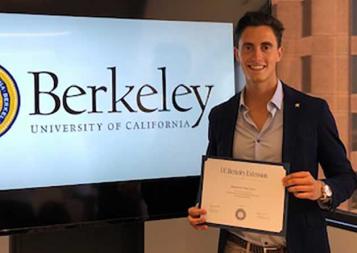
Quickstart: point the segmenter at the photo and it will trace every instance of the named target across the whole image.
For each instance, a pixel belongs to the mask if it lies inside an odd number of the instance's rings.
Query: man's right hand
[[[207,213],[205,209],[203,209],[196,207],[192,207],[188,209],[188,220],[190,224],[194,229],[199,230],[207,230],[208,228],[208,226],[204,224],[202,224],[206,222],[205,216],[206,214]]]

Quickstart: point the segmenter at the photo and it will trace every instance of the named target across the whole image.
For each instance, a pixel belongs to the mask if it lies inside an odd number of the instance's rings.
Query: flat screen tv
[[[20,1],[2,0],[0,6],[0,148],[1,173],[0,180],[0,234],[47,228],[112,221],[161,219],[186,215],[187,208],[195,203],[201,165],[201,157],[205,152],[207,144],[208,113],[213,106],[228,99],[236,92],[235,69],[233,54],[233,31],[235,22],[248,10],[270,10],[269,1],[165,1],[161,0],[113,1],[46,1],[26,0]]]

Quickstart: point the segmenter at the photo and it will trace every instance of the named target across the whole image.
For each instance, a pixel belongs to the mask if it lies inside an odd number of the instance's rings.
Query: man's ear
[[[280,62],[282,58],[284,50],[284,49],[285,48],[282,47],[278,48],[278,54],[279,58],[278,62]]]
[[[234,57],[235,61],[239,63],[240,62],[239,55],[239,49],[236,47],[234,47]]]

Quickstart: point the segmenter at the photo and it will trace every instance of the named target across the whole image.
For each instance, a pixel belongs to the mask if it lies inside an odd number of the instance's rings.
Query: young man
[[[326,228],[326,224],[321,212],[321,208],[334,209],[343,201],[349,198],[357,185],[356,177],[346,156],[345,149],[339,137],[335,122],[326,102],[319,98],[311,97],[289,87],[278,79],[276,65],[281,59],[283,51],[281,45],[282,35],[284,28],[280,21],[269,15],[256,12],[248,13],[239,21],[236,32],[238,43],[235,55],[242,67],[246,80],[246,85],[242,92],[236,95],[229,100],[213,108],[209,116],[209,143],[207,155],[273,162],[286,162],[290,164],[290,174],[283,179],[283,184],[289,191],[287,230],[286,237],[281,237],[238,230],[221,230],[219,252],[229,253],[246,252],[284,252],[295,253],[330,252]],[[189,211],[188,220],[193,227],[199,230],[208,229],[204,224],[206,211],[197,207],[191,207]],[[323,169],[326,179],[318,181],[318,163]]]

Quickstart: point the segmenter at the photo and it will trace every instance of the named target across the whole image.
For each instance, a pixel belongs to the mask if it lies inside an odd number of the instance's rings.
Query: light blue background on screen
[[[8,189],[117,181],[200,175],[201,157],[206,152],[207,140],[208,112],[213,106],[227,99],[234,94],[234,81],[232,24],[224,23],[143,20],[47,16],[11,14],[0,14],[0,64],[9,71],[16,81],[21,95],[21,106],[18,116],[11,129],[0,138],[0,158],[1,164],[0,189]],[[106,86],[109,91],[97,93],[97,109],[104,112],[100,114],[86,113],[75,115],[67,114],[62,105],[59,111],[51,115],[30,115],[34,110],[34,76],[30,72],[48,71],[56,74],[60,83],[54,93],[61,97],[65,89],[72,85],[81,86],[89,94],[68,99],[70,107],[78,110],[91,109],[91,95],[87,86]],[[162,72],[157,68],[166,67],[167,95],[167,107],[171,111],[146,113],[139,111],[135,113],[128,112],[122,104],[118,102],[118,109],[122,113],[107,113],[111,108],[111,72],[108,67],[116,67],[117,99],[121,97],[129,90],[124,86],[131,85],[136,86],[126,99],[137,111],[136,94],[141,85],[149,84],[157,90],[158,94],[141,98],[145,107],[162,109]],[[171,97],[174,88],[180,84],[189,85],[200,85],[199,91],[202,98],[206,98],[208,89],[205,85],[214,85],[200,123],[195,129],[191,127],[198,119],[201,109],[193,92],[185,96],[176,97],[178,102],[182,107],[193,108],[186,112],[175,111]],[[102,130],[79,132],[32,133],[30,125],[41,127],[86,124],[102,124]],[[183,128],[127,129],[126,125],[129,121],[132,127],[136,123],[180,121],[190,123],[189,127]],[[53,99],[46,95],[41,95],[41,109],[44,113],[53,110]],[[52,88],[54,82],[47,76],[41,75],[41,90],[48,91]],[[108,127],[112,123],[121,123],[121,129],[109,131]],[[74,89],[71,94],[79,91]]]

